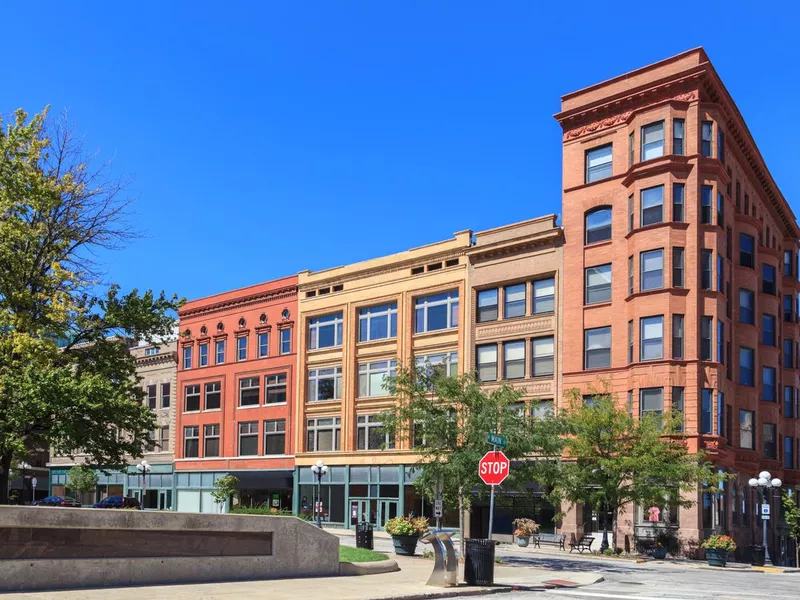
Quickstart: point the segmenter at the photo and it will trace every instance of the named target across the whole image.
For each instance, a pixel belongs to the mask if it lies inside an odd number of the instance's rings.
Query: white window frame
[[[390,395],[390,391],[382,386],[388,379],[396,377],[396,366],[397,362],[394,358],[390,360],[375,361],[359,363],[358,388],[358,397],[362,398],[373,397],[384,397]],[[372,376],[383,375],[382,383],[379,389],[372,389],[373,385]]]
[[[339,312],[318,316],[309,319],[309,340],[308,338],[309,349],[314,350],[339,347],[342,345],[343,331],[343,312]],[[328,328],[333,328],[333,344],[330,345],[320,346],[320,335],[322,330]]]
[[[287,440],[286,435],[286,419],[273,419],[264,421],[264,437],[263,456],[281,456],[286,454],[286,444]],[[267,443],[270,438],[276,438],[279,437],[283,437],[283,451],[280,453],[271,453],[267,451]]]
[[[247,376],[239,379],[238,392],[238,407],[256,407],[261,404],[260,385],[260,377],[256,376]],[[242,404],[242,393],[247,390],[248,391],[252,390],[257,388],[258,392],[256,403]],[[249,382],[249,385],[245,385],[245,382]],[[255,385],[251,384],[255,381]]]
[[[191,426],[184,426],[184,441],[183,452],[184,458],[199,458],[200,454],[200,429],[199,425],[193,425]],[[196,440],[197,448],[194,456],[187,456],[187,442],[190,440]]]
[[[445,292],[427,295],[415,298],[414,308],[415,316],[415,327],[414,331],[418,334],[436,331],[444,331],[458,327],[459,319],[459,299],[458,290],[451,290]],[[430,308],[446,305],[446,327],[435,329],[429,329],[428,318]],[[422,323],[420,323],[420,314],[422,317]]]
[[[342,394],[342,366],[331,366],[329,367],[321,367],[308,370],[308,402],[327,402],[340,401]],[[332,379],[334,383],[334,397],[326,399],[318,399],[320,381]]]
[[[377,420],[379,415],[373,414],[367,415],[357,415],[357,432],[356,447],[357,451],[389,450],[394,449],[395,445],[394,441],[387,432],[383,432],[383,441],[376,447],[372,447],[371,442],[371,435],[374,430],[379,430],[383,428],[383,423]],[[361,447],[361,436],[363,432],[363,447]]]
[[[509,380],[524,379],[526,376],[527,344],[526,340],[511,340],[503,342],[503,380]],[[509,366],[522,368],[521,374],[513,377],[509,376]],[[521,358],[509,358],[510,351],[519,351],[521,348]]]
[[[306,452],[336,452],[340,451],[341,445],[341,417],[317,417],[315,418],[310,418],[306,420]],[[328,450],[319,450],[319,434],[324,431],[331,431],[332,448]],[[309,434],[313,435],[314,445],[313,449],[308,447],[308,442]],[[320,421],[326,422],[321,425]],[[330,424],[326,423],[330,420]]]
[[[554,360],[555,340],[554,336],[533,337],[532,344],[532,377],[552,377],[554,374]],[[551,366],[548,373],[546,369],[541,373],[537,367],[538,361],[543,359],[545,363],[549,360]],[[545,352],[540,352],[536,347],[540,345],[546,347],[548,340],[552,350],[549,353]]]
[[[222,394],[221,381],[212,381],[210,382],[205,382],[203,388],[203,400],[204,410],[221,410],[222,406]],[[217,389],[212,389],[211,393],[219,393],[219,407],[215,408],[208,408],[208,402],[207,398],[209,391],[209,386],[217,385]]]
[[[657,249],[640,252],[640,292],[662,289],[664,288],[664,250],[663,249]],[[654,273],[658,270],[651,270],[649,271],[645,270],[645,259],[646,255],[654,255],[659,254],[661,261],[660,274],[660,285],[652,287],[645,287],[645,275],[648,273]]]
[[[359,342],[368,342],[386,339],[393,339],[397,337],[397,314],[398,316],[397,302],[390,302],[390,303],[366,307],[359,309]],[[371,325],[372,319],[375,319],[385,317],[387,322],[387,336],[383,337],[371,337]]]
[[[192,413],[199,412],[202,405],[201,400],[201,389],[199,384],[191,384],[185,386],[184,391],[184,400],[183,413]],[[188,410],[187,408],[189,396],[197,396],[197,409],[192,410]],[[194,390],[192,389],[196,388],[196,394],[193,390],[190,395],[190,389]]]
[[[242,422],[238,423],[238,435],[237,456],[242,457],[259,456],[258,450],[259,450],[259,421],[249,421],[247,422]],[[243,454],[242,449],[242,444],[243,438],[255,438],[256,442],[255,446],[256,450],[255,454]],[[255,427],[255,432],[253,432],[253,424]]]
[[[261,332],[257,334],[257,352],[258,358],[263,358],[269,356],[269,332]]]
[[[280,354],[282,355],[291,354],[292,332],[292,328],[285,328],[280,330]]]
[[[654,315],[640,318],[640,351],[639,360],[642,362],[657,360],[663,360],[664,356],[664,319],[663,315]],[[660,328],[660,336],[656,337],[652,336],[648,337],[646,334],[646,328]],[[658,348],[657,355],[649,356],[646,350],[648,346],[648,342],[654,347]]]
[[[215,365],[225,364],[225,356],[226,344],[224,339],[222,340],[215,340]]]
[[[246,361],[248,352],[248,336],[238,336],[236,339],[236,354],[237,362]]]
[[[532,310],[534,315],[539,314],[547,314],[555,312],[555,277],[545,277],[532,282],[533,289]],[[537,309],[537,303],[545,303],[552,302],[552,308],[548,310]],[[542,294],[538,292],[537,285],[542,288],[552,287],[552,294]],[[549,287],[546,282],[551,282]]]
[[[282,372],[280,373],[265,375],[264,381],[265,387],[264,404],[268,406],[279,406],[288,403],[288,376],[286,372]],[[271,390],[279,389],[283,387],[284,395],[287,399],[282,402],[269,402],[268,400]]]
[[[205,424],[203,427],[203,457],[207,457],[211,458],[220,456],[221,453],[220,424]],[[217,440],[217,453],[215,454],[209,455],[207,451],[207,444],[208,440]],[[207,433],[211,427],[211,434]]]

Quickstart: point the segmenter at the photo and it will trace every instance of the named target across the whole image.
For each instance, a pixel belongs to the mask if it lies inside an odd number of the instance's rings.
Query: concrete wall
[[[247,515],[213,515],[91,509],[57,509],[26,507],[0,507],[0,591],[17,591],[87,587],[185,583],[227,580],[265,579],[291,577],[335,576],[339,574],[338,538],[296,518]]]

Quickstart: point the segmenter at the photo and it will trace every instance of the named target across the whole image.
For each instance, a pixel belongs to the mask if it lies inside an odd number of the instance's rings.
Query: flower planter
[[[414,556],[419,537],[415,535],[399,535],[397,536],[392,536],[392,538],[396,554],[404,556]]]
[[[517,545],[520,547],[526,547],[529,545],[530,537],[531,536],[517,536]]]
[[[651,549],[651,555],[654,559],[661,560],[665,560],[667,553],[667,549],[662,547],[655,547]]]
[[[728,553],[726,550],[714,549],[705,549],[705,557],[707,561],[710,566],[725,567],[727,562],[727,557]]]

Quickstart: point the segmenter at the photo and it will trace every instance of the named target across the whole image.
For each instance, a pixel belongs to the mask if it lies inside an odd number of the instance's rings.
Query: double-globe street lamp
[[[321,483],[323,476],[328,472],[328,468],[320,459],[310,468],[317,481],[317,501],[314,506],[317,516],[317,526],[322,529],[322,510],[321,487]]]
[[[750,487],[758,489],[762,506],[766,505],[770,505],[771,493],[772,489],[779,489],[782,484],[781,480],[777,478],[771,478],[771,474],[766,471],[762,471],[757,478],[753,478],[749,480]],[[769,554],[767,532],[767,519],[765,519],[764,509],[762,507],[762,542],[765,552],[765,564],[772,564]]]
[[[151,466],[144,458],[141,462],[136,465],[136,469],[141,474],[142,480],[141,505],[143,511],[145,507],[146,483],[146,478],[147,474],[151,471]]]
[[[26,488],[26,478],[28,478],[25,471],[32,469],[31,465],[24,461],[18,463],[18,469],[20,469],[22,473],[22,491],[21,500],[23,505],[26,504],[25,496]],[[31,504],[33,504],[34,499],[32,496],[31,500]]]

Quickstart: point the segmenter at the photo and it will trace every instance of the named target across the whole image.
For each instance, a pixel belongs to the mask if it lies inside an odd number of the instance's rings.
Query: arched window
[[[590,244],[611,239],[612,208],[607,206],[603,206],[587,211],[585,218],[585,243]]]

